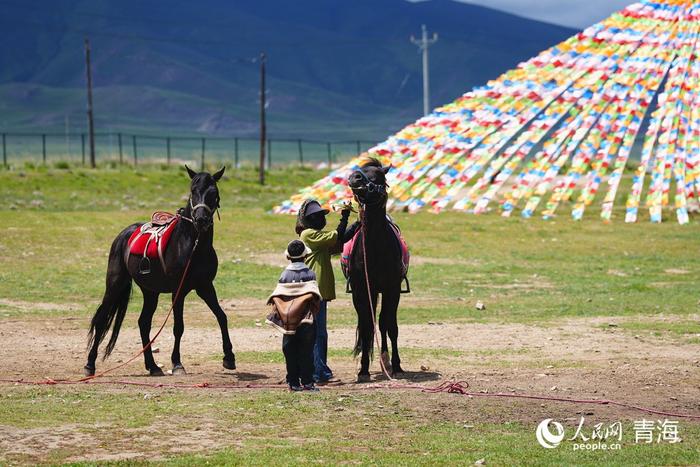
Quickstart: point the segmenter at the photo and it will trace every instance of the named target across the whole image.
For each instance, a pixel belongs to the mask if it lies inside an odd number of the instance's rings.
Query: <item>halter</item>
[[[363,186],[355,187],[350,187],[359,203],[365,205],[370,205],[377,204],[382,201],[380,199],[372,203],[367,203],[360,200],[358,196],[357,191],[362,191],[366,193],[377,193],[381,195],[386,195],[386,184],[379,184],[372,182],[362,170],[358,169],[352,173],[358,173],[361,175],[365,182]]]
[[[181,217],[187,220],[192,223],[196,230],[198,230],[196,222],[194,222],[194,214],[197,208],[202,208],[208,213],[210,217],[210,221],[207,225],[207,227],[213,225],[213,215],[214,211],[215,211],[220,221],[219,206],[218,196],[217,199],[217,206],[213,209],[204,202],[194,205],[192,199],[191,193],[188,201],[190,206],[192,218],[188,218],[181,214]]]

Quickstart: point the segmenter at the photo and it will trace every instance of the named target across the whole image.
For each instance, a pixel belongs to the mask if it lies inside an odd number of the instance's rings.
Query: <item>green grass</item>
[[[431,397],[405,393],[351,393],[327,390],[316,396],[289,394],[277,391],[245,392],[193,392],[102,387],[64,387],[34,388],[3,386],[0,391],[0,426],[28,429],[72,427],[90,439],[90,445],[105,452],[148,451],[151,438],[178,440],[195,439],[196,429],[212,430],[221,443],[195,450],[199,454],[180,454],[162,445],[153,448],[163,463],[181,465],[208,462],[214,464],[370,463],[388,465],[451,463],[468,464],[485,457],[487,465],[520,464],[559,465],[696,464],[700,458],[698,425],[682,423],[683,444],[643,446],[627,441],[620,452],[579,453],[566,446],[551,451],[540,448],[534,440],[535,421],[510,422],[502,407],[448,395]],[[520,323],[548,327],[570,317],[604,317],[616,323],[620,331],[681,340],[680,344],[697,343],[698,292],[694,281],[700,271],[700,258],[693,253],[700,224],[625,225],[618,208],[614,224],[601,224],[594,208],[581,223],[562,216],[553,221],[505,219],[493,214],[476,217],[459,213],[396,215],[415,256],[410,273],[413,293],[402,297],[399,324]],[[114,236],[130,223],[147,219],[153,210],[176,210],[187,193],[188,180],[181,168],[150,166],[137,169],[103,167],[96,171],[71,167],[0,170],[0,320],[86,317],[93,313],[103,291],[107,252]],[[261,303],[256,315],[227,308],[231,326],[252,326],[264,317],[264,300],[279,275],[280,267],[266,263],[280,257],[286,243],[293,238],[294,217],[268,214],[274,204],[322,175],[318,171],[295,169],[270,171],[267,186],[259,187],[253,169],[229,171],[222,185],[222,219],[216,223],[215,243],[221,264],[216,282],[219,298]],[[448,364],[466,359],[485,370],[540,367],[579,368],[582,362],[553,359],[533,349],[515,349],[511,352],[443,350],[404,347],[405,358]],[[0,462],[65,462],[84,452],[79,445],[52,450],[41,457],[0,455]],[[344,300],[330,304],[330,327],[355,327],[355,312]],[[239,352],[238,358],[249,363],[282,365],[282,352]],[[352,360],[349,349],[331,349],[331,359]],[[522,405],[526,417],[540,417],[540,404]],[[558,407],[555,413],[574,416],[574,407]],[[338,294],[343,297],[343,281],[336,269]],[[130,307],[132,314],[141,307],[136,293]],[[486,310],[475,310],[477,299],[486,304]],[[199,301],[191,296],[187,308]],[[209,314],[206,326],[215,325]]]
[[[209,464],[218,465],[291,465],[312,461],[323,464],[354,463],[388,465],[470,464],[484,458],[488,465],[599,465],[664,464],[687,465],[696,464],[700,454],[698,443],[700,426],[680,422],[679,433],[684,442],[679,444],[655,443],[651,445],[634,444],[633,419],[623,419],[623,439],[620,451],[574,452],[572,442],[564,441],[558,449],[544,450],[537,443],[533,434],[538,421],[493,423],[482,420],[495,407],[480,404],[476,407],[466,398],[445,395],[433,401],[429,413],[404,402],[405,398],[415,401],[415,393],[347,393],[327,390],[317,394],[294,394],[276,391],[224,393],[172,391],[125,393],[95,388],[13,388],[4,392],[0,409],[0,425],[25,429],[72,425],[91,440],[91,449],[96,452],[111,446],[117,452],[128,452],[152,446],[155,451],[172,452],[156,464],[179,465]],[[184,443],[203,426],[231,447],[214,449],[205,454],[173,454],[174,445],[163,446],[153,443],[158,436]],[[80,447],[54,450],[46,460],[58,463],[80,452]],[[31,456],[11,455],[4,459],[11,462],[32,462]],[[564,422],[568,434],[573,434],[575,422]],[[444,404],[451,409],[447,411],[435,410]]]
[[[578,223],[563,217],[554,221],[503,219],[496,215],[472,216],[447,211],[439,216],[396,214],[416,259],[409,272],[414,293],[402,298],[401,320],[405,323],[424,323],[430,321],[544,321],[567,317],[674,314],[685,315],[698,311],[698,294],[692,282],[700,271],[700,259],[688,249],[700,231],[697,221],[683,227],[670,222],[661,225],[613,223],[603,224],[593,215]],[[6,208],[0,228],[0,252],[3,266],[0,272],[0,296],[9,301],[69,304],[89,314],[102,294],[107,252],[113,238],[124,226],[146,219],[154,209],[176,210],[187,193],[187,177],[181,168],[144,167],[137,170],[122,168],[93,171],[85,169],[43,169],[0,172],[0,205]],[[222,221],[217,221],[215,243],[221,264],[216,282],[220,298],[265,298],[279,272],[279,267],[265,264],[268,257],[280,256],[285,244],[293,237],[294,217],[268,214],[274,204],[322,174],[313,170],[289,169],[269,172],[268,186],[257,185],[254,170],[230,170],[222,184]],[[333,306],[335,325],[345,326],[354,321],[353,311]],[[27,312],[27,308],[4,304],[0,316]],[[342,297],[345,285],[337,268],[337,290]],[[478,312],[473,306],[480,299],[488,308]],[[136,298],[131,306],[136,310],[140,305]],[[53,313],[42,307],[37,313]]]

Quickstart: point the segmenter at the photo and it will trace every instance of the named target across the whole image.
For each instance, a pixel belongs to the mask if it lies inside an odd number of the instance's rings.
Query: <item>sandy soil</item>
[[[400,328],[400,346],[405,349],[403,364],[407,373],[402,380],[432,386],[448,379],[466,380],[476,394],[513,392],[572,398],[613,399],[675,412],[700,413],[700,345],[647,334],[639,335],[619,329],[620,318],[568,319],[548,327],[518,324],[441,324],[405,325]],[[67,379],[80,377],[85,356],[85,318],[52,318],[0,320],[0,378],[35,380],[46,378]],[[567,420],[595,414],[597,420],[637,419],[644,415],[636,411],[615,407],[476,397],[470,398],[447,394],[431,396],[408,390],[384,390],[388,398],[425,416],[467,423],[513,421],[528,423],[552,416]],[[220,335],[211,322],[211,326],[186,326],[182,347],[183,362],[188,371],[186,376],[151,378],[145,376],[141,356],[130,365],[104,378],[109,380],[130,379],[139,381],[226,384],[248,383],[277,384],[284,380],[282,364],[246,362],[245,353],[239,355],[237,371],[226,371],[221,366]],[[194,430],[186,436],[167,428],[167,421],[159,420],[160,426],[132,430],[121,449],[97,449],[72,460],[109,460],[142,457],[151,449],[153,433],[158,433],[157,448],[168,454],[221,447],[222,432],[216,427]],[[86,442],[85,433],[77,426],[65,426],[27,429],[0,425],[0,452],[20,454],[39,461],[47,451],[78,446]],[[231,329],[235,351],[280,351],[280,336],[264,326]],[[105,363],[98,361],[98,371],[124,361],[140,349],[140,344],[134,316],[128,315],[116,350]],[[323,390],[344,392],[360,390],[364,386],[355,384],[356,362],[348,357],[329,361],[343,384]],[[356,332],[351,328],[330,329],[330,347],[351,350]],[[172,341],[171,330],[168,326],[157,343],[156,359],[167,371]],[[142,395],[145,389],[111,385],[109,390],[129,391]],[[372,367],[374,381],[384,380],[375,359]],[[0,383],[0,395],[12,386],[7,383]],[[150,438],[150,443],[138,443],[139,437]],[[163,315],[159,313],[153,322],[159,322]],[[247,307],[239,302],[237,309]]]

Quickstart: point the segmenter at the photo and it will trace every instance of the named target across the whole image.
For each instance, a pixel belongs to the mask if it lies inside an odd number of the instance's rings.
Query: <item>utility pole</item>
[[[259,177],[259,181],[261,185],[264,185],[265,171],[265,167],[266,131],[266,114],[265,116],[266,97],[265,86],[266,88],[265,75],[265,70],[266,58],[265,53],[261,53],[260,56],[260,144]]]
[[[92,168],[96,168],[95,157],[94,125],[93,118],[92,84],[91,62],[90,57],[90,43],[88,38],[86,36],[84,43],[85,47],[87,92],[87,113],[88,119],[89,141],[90,164]]]
[[[417,46],[422,53],[423,83],[423,110],[424,116],[428,114],[430,110],[429,95],[429,77],[428,54],[429,47],[439,40],[437,33],[433,33],[432,38],[428,39],[428,35],[426,26],[422,24],[422,36],[420,40],[415,39],[415,37],[411,35],[411,42]]]

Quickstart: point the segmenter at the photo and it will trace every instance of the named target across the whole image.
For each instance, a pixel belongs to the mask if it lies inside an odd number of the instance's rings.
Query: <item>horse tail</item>
[[[106,289],[101,303],[92,318],[88,335],[88,350],[94,345],[102,342],[111,326],[112,332],[104,353],[104,360],[110,355],[116,344],[121,326],[125,317],[132,289],[132,281],[126,265],[126,250],[128,246],[128,240],[134,230],[135,226],[131,226],[119,234],[113,243],[110,250],[106,279]]]
[[[375,330],[370,317],[370,321],[368,324],[369,329],[366,330],[362,328],[362,324],[358,322],[356,330],[356,341],[353,350],[353,357],[356,357],[362,353],[363,343],[363,334],[367,334],[364,338],[368,339],[369,347],[369,354],[370,360],[373,356],[374,346],[373,340]]]
[[[356,329],[356,341],[353,350],[353,357],[357,357],[361,353],[362,349],[362,340],[359,323]]]

